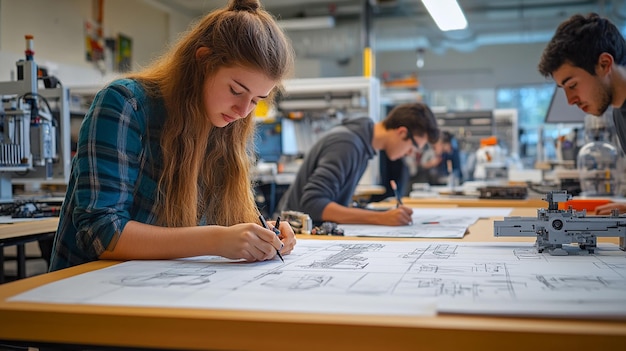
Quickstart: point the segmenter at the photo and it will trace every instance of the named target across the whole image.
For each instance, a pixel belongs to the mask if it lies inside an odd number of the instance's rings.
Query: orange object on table
[[[587,212],[591,212],[595,211],[595,208],[602,205],[614,202],[607,199],[573,199],[565,202],[559,203],[559,209],[564,210],[568,209],[570,205],[574,209],[578,211],[587,210]]]

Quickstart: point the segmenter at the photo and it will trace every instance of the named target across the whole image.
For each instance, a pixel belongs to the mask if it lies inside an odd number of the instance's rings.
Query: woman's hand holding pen
[[[222,227],[224,231],[218,242],[218,255],[232,259],[243,259],[248,262],[261,261],[272,259],[277,255],[277,250],[280,250],[281,254],[288,254],[292,249],[295,244],[295,240],[292,229],[287,229],[288,223],[284,223],[286,226],[281,225],[281,234],[288,238],[291,234],[291,240],[285,240],[287,243],[283,243],[280,237],[271,230],[264,228],[259,224],[253,223],[244,223],[226,227]],[[289,242],[290,248],[286,247]],[[282,234],[283,229],[286,234]]]
[[[296,238],[293,230],[290,224],[284,220],[279,223],[278,229],[281,233],[276,236],[283,242],[284,246],[281,250],[279,250],[282,255],[287,255],[292,251],[296,244]],[[267,222],[273,227],[275,226],[276,222],[272,221]]]

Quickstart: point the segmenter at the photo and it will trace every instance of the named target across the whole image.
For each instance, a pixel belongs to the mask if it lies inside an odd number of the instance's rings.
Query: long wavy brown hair
[[[260,71],[278,84],[274,92],[281,87],[280,82],[292,71],[294,56],[293,51],[286,36],[276,23],[272,15],[262,9],[258,0],[231,0],[227,6],[210,13],[195,24],[181,38],[174,47],[144,70],[128,76],[141,82],[152,96],[163,96],[168,114],[160,139],[163,158],[163,170],[158,183],[157,206],[158,224],[172,227],[197,225],[204,218],[207,224],[231,225],[244,222],[254,222],[258,220],[258,211],[255,204],[250,170],[252,165],[255,122],[250,115],[223,128],[214,127],[206,116],[203,97],[203,88],[206,79],[211,79],[221,67],[244,67]],[[210,48],[210,54],[197,58],[196,51],[202,47]]]

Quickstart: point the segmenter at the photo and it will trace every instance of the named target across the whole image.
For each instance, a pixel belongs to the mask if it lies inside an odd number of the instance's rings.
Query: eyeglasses
[[[411,133],[410,129],[407,128],[407,135],[408,137],[411,141],[413,145],[416,150],[420,150],[421,148],[417,143],[414,138],[412,133]]]

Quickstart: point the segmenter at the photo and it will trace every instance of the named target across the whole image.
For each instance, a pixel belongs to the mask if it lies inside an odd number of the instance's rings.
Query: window
[[[545,84],[537,84],[499,87],[496,91],[496,108],[514,108],[518,110],[518,120],[520,144],[520,157],[526,167],[532,167],[535,161],[556,160],[556,140],[561,136],[570,134],[575,129],[582,125],[548,124],[544,123],[555,89],[555,84]],[[537,143],[543,138],[542,147],[538,149],[543,151],[541,155],[537,155]]]

